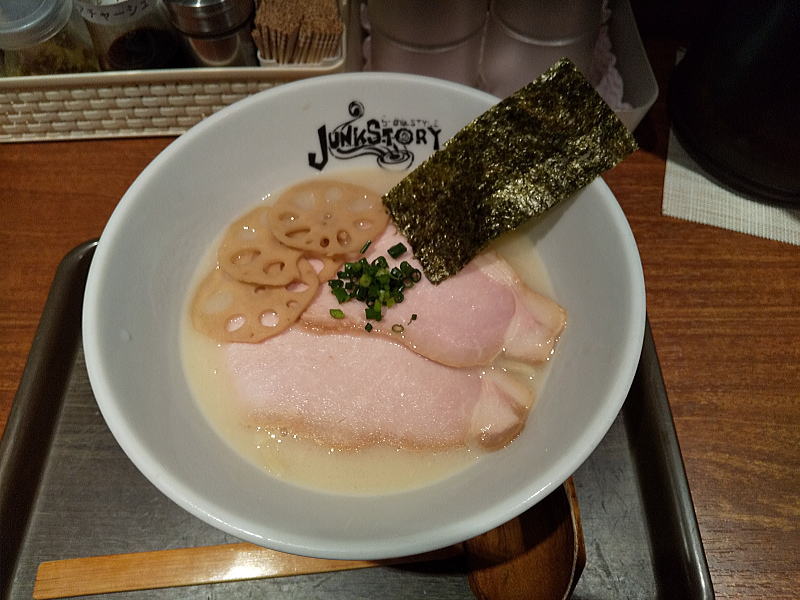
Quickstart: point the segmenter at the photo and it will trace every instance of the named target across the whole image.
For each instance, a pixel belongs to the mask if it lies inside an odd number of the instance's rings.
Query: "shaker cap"
[[[0,48],[7,49],[18,49],[33,46],[48,40],[61,30],[69,21],[73,6],[72,0],[15,0],[11,2],[4,2],[0,10]]]
[[[254,4],[252,0],[165,0],[172,24],[183,33],[194,36],[216,35],[228,32],[238,28],[251,17],[254,11]]]

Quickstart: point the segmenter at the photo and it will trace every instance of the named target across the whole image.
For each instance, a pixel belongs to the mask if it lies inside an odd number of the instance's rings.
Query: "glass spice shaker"
[[[372,70],[405,72],[443,78],[467,85],[477,85],[481,45],[489,0],[368,0],[368,16],[370,27],[370,55]]]
[[[4,4],[0,8],[0,45],[2,61],[2,74],[9,77],[18,76],[92,72],[98,70],[98,63],[86,27],[74,8],[72,0],[15,0]]]
[[[254,0],[165,0],[172,24],[183,36],[187,47],[197,66],[204,67],[253,66],[258,64],[255,45],[250,34],[255,8]]]
[[[180,39],[169,23],[165,8],[161,0],[76,0],[79,12],[87,24],[102,70],[168,69],[194,66],[184,51]]]
[[[602,21],[602,0],[492,0],[485,33],[481,65],[482,87],[495,96],[506,97],[537,77],[558,60],[567,56],[587,77],[591,70],[594,49]]]

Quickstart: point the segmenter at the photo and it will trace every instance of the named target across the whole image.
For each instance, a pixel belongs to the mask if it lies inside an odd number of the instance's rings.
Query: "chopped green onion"
[[[331,290],[334,295],[340,304],[350,300],[350,296],[344,288],[340,287],[335,287]]]
[[[381,320],[384,310],[404,301],[404,292],[412,287],[421,280],[421,272],[406,261],[402,261],[398,266],[390,267],[385,256],[378,256],[370,262],[363,255],[358,261],[344,263],[337,274],[337,278],[329,281],[328,286],[340,304],[354,299],[365,304],[365,315],[368,320]],[[393,259],[408,251],[404,244],[396,244],[387,251]],[[367,248],[369,242],[362,249],[362,254]],[[333,318],[345,318],[336,316]]]
[[[387,252],[394,260],[406,252],[407,248],[402,243],[398,243],[387,250]]]
[[[344,312],[340,309],[330,309],[330,315],[335,319],[343,319],[345,316]]]
[[[365,326],[365,330],[368,332],[371,332],[373,328],[372,324],[368,322]]]
[[[414,312],[411,316],[411,320],[413,321],[417,319],[418,315],[415,313]]]
[[[372,243],[371,240],[368,240],[362,247],[360,250],[360,254],[364,254],[371,244]]]

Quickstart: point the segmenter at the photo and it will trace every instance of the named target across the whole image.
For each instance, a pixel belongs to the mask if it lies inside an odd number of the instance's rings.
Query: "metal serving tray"
[[[118,446],[102,419],[91,391],[80,346],[80,318],[84,286],[95,243],[88,241],[67,255],[58,269],[0,447],[0,599],[30,599],[38,565],[45,560],[224,543],[237,540],[203,523],[171,502],[140,474]],[[572,598],[580,600],[673,598],[712,599],[714,594],[655,350],[648,325],[639,369],[623,410],[598,448],[574,476],[580,503],[587,555],[586,567]],[[460,599],[472,597],[463,561],[456,559],[423,565],[386,567],[333,573],[114,594],[121,600],[194,598],[349,599]]]

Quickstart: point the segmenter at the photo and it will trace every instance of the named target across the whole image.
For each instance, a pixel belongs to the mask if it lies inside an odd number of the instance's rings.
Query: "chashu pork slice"
[[[319,334],[296,326],[260,344],[232,343],[225,349],[227,362],[240,400],[249,419],[281,428],[331,447],[352,449],[374,444],[387,444],[400,448],[428,449],[462,447],[496,449],[510,442],[521,430],[533,399],[533,392],[528,382],[500,369],[454,368],[429,360],[379,336],[344,334]]]
[[[425,279],[406,292],[404,301],[385,311],[383,321],[373,321],[371,335],[389,337],[427,358],[443,364],[456,367],[490,365],[501,352],[509,359],[531,364],[547,360],[566,323],[566,313],[556,302],[529,289],[519,278],[508,263],[494,251],[479,255],[457,274],[435,286]],[[363,303],[353,300],[339,304],[327,285],[322,285],[313,301],[300,317],[300,322],[306,326],[325,331],[363,330],[367,322]],[[396,260],[388,256],[387,249],[400,242],[409,245],[391,223],[381,236],[372,243],[366,255],[369,261],[384,255],[392,268],[404,260],[421,270],[421,265],[411,257],[410,250]],[[331,318],[330,310],[334,308],[342,310],[346,316],[342,319]],[[403,333],[396,333],[391,327],[396,324],[403,325]]]

